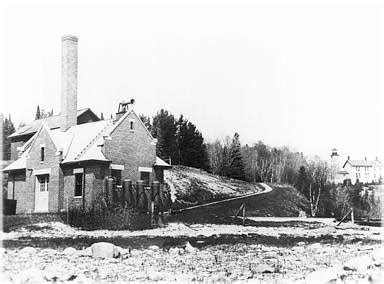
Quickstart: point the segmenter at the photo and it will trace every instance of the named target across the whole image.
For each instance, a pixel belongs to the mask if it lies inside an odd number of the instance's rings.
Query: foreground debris
[[[13,232],[3,234],[4,245],[11,241],[24,242],[28,240],[39,241],[38,246],[11,246],[1,249],[4,265],[2,269],[3,280],[21,283],[28,281],[39,283],[46,281],[66,281],[81,283],[103,280],[110,281],[173,281],[182,282],[191,281],[274,280],[308,283],[322,283],[329,281],[383,281],[384,252],[381,244],[383,228],[363,227],[344,223],[338,230],[328,222],[323,223],[298,222],[294,227],[261,227],[229,225],[197,224],[189,225],[173,223],[164,228],[132,232],[128,231],[108,231],[104,230],[89,232],[71,228],[61,223],[47,223],[37,224],[32,228],[21,228]],[[129,239],[139,236],[150,241],[154,236],[178,238],[183,237],[195,238],[195,242],[184,241],[182,245],[163,246],[158,244],[150,244],[133,248],[128,246],[120,247],[114,241],[118,238]],[[56,247],[49,241],[59,238],[76,240],[85,236],[93,240],[91,245],[80,247],[62,246]],[[196,246],[203,238],[228,238],[229,234],[240,236],[237,243],[213,243]],[[268,242],[259,243],[259,236],[275,240],[274,245]],[[288,238],[296,241],[291,244],[284,242]],[[100,241],[106,238],[111,242]],[[259,234],[256,239],[253,234]]]
[[[247,279],[293,281],[312,283],[319,281],[354,280],[379,281],[383,280],[383,248],[379,245],[350,244],[341,246],[337,244],[323,244],[299,245],[291,247],[278,247],[272,246],[239,244],[233,245],[218,245],[210,246],[200,249],[193,247],[188,243],[181,247],[173,247],[166,250],[156,246],[140,249],[125,249],[106,243],[99,243],[79,251],[73,248],[64,250],[40,248],[6,249],[3,255],[4,262],[3,275],[3,280],[21,283],[29,281],[41,283],[47,281],[62,281],[85,282],[93,280],[120,281],[220,281],[243,280]]]

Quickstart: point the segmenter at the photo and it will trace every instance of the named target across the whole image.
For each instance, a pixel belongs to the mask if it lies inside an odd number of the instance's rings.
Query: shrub
[[[133,209],[128,208],[124,208],[119,205],[112,207],[108,207],[103,197],[100,197],[95,200],[92,207],[84,209],[80,208],[71,208],[68,213],[68,220],[70,225],[87,230],[105,229],[114,230],[138,230],[151,228],[151,218],[149,214],[139,212]]]

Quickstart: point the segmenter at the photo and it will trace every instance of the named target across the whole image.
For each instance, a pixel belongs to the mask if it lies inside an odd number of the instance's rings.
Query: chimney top
[[[78,37],[73,35],[69,35],[70,34],[66,35],[63,35],[62,37],[62,41],[69,40],[73,41],[78,42]]]

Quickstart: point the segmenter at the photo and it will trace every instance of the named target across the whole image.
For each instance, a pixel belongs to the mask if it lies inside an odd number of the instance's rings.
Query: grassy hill
[[[201,204],[216,200],[226,199],[226,198],[264,191],[263,184],[255,183],[250,183],[222,177],[208,173],[202,170],[181,166],[175,166],[165,173],[165,181],[170,185],[172,197],[175,202],[176,208],[182,208],[197,204]],[[260,216],[297,217],[300,211],[304,211],[308,213],[309,203],[294,187],[287,185],[268,184],[273,190],[268,193],[256,195],[246,199],[247,216]],[[212,221],[212,218],[232,215],[235,210],[245,201],[239,200],[205,208],[197,209],[182,213],[180,216],[184,221],[202,222],[207,221]]]

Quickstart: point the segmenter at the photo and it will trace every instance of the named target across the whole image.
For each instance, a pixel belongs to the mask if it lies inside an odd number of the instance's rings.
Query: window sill
[[[77,199],[82,199],[84,197],[82,196],[75,196],[72,198]]]

